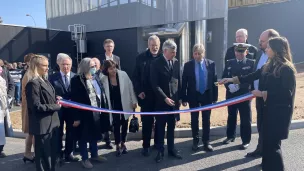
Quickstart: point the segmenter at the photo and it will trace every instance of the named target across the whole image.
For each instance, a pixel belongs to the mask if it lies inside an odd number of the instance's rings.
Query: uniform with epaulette
[[[242,143],[241,149],[247,149],[249,145],[251,138],[251,112],[250,101],[247,101],[229,106],[228,105],[228,110],[227,133],[227,138],[222,143],[227,144],[234,141],[236,136],[237,113],[239,110],[241,123],[240,124],[240,128]],[[235,47],[236,58],[228,60],[225,67],[222,78],[231,78],[237,76],[239,77],[243,75],[247,75],[253,72],[254,60],[246,58],[247,50],[250,45],[246,44],[237,44]],[[233,84],[227,83],[229,84],[225,84],[226,90],[226,99],[233,98],[251,92],[253,85],[251,84]]]

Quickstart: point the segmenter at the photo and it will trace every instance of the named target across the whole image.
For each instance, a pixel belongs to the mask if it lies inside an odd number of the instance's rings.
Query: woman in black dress
[[[296,86],[296,80],[295,78],[296,70],[292,62],[292,56],[290,52],[289,44],[286,38],[278,37],[269,40],[268,46],[266,50],[269,60],[263,67],[255,72],[245,76],[230,78],[224,78],[218,83],[223,84],[230,82],[237,83],[251,82],[259,79],[259,89],[251,92],[257,97],[263,97],[264,101],[262,131],[263,140],[262,169],[265,171],[280,171],[284,170],[284,165],[281,150],[281,141],[288,138],[288,135],[292,117],[294,106],[294,101]]]

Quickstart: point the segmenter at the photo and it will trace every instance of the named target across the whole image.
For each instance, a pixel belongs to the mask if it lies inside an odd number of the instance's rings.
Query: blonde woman
[[[31,152],[32,147],[34,142],[34,138],[33,135],[29,134],[29,126],[27,104],[25,88],[29,80],[27,74],[25,74],[23,78],[22,79],[22,88],[21,92],[22,98],[22,106],[21,110],[22,120],[22,131],[26,134],[27,134],[25,141],[25,151],[23,159],[24,163],[28,162],[26,161],[34,162],[34,158]],[[31,58],[35,56],[35,54],[31,53],[30,53],[24,56],[24,62],[25,62],[28,67],[30,62]],[[26,70],[24,71],[26,72]]]
[[[36,170],[50,170],[54,171],[55,169],[56,160],[58,156],[58,152],[57,148],[58,144],[59,128],[60,123],[59,118],[57,113],[61,107],[57,102],[55,95],[55,90],[47,79],[48,67],[48,60],[45,56],[35,55],[30,62],[30,66],[27,72],[27,74],[29,81],[26,86],[26,95],[28,112],[29,122],[29,134],[34,135],[35,139],[35,156]]]

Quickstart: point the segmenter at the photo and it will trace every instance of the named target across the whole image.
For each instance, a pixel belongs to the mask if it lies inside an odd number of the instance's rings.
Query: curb
[[[190,138],[192,137],[192,133],[191,128],[176,128],[175,131],[175,138]],[[226,135],[226,126],[221,126],[217,127],[211,127],[210,130],[210,136],[214,136],[216,137],[221,136],[225,137]],[[304,128],[304,120],[293,120],[290,127],[290,130],[299,129]],[[128,133],[128,140],[141,140],[142,138],[142,134],[141,130],[136,133]],[[13,138],[24,138],[27,136],[21,130],[15,129],[13,130],[14,134]],[[256,123],[251,125],[252,129],[252,134],[257,133],[257,127]],[[240,127],[238,124],[237,129],[237,137],[240,133]],[[111,138],[113,139],[113,134],[111,134]],[[200,133],[202,129],[203,128],[200,128]]]

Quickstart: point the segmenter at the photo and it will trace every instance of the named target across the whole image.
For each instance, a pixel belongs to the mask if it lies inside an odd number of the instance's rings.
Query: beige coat
[[[133,104],[137,104],[137,100],[136,96],[134,92],[133,85],[129,77],[126,72],[119,70],[117,70],[118,74],[119,82],[121,97],[123,111],[129,112],[133,112],[134,111],[133,106]],[[109,102],[111,101],[110,96],[109,83],[108,78],[109,77],[102,74],[100,74],[100,78],[105,90],[105,92],[108,102]],[[128,114],[125,114],[124,116],[126,120],[127,119],[132,115]],[[112,114],[110,114],[110,119],[111,125],[113,120],[112,118]],[[109,109],[112,109],[111,104],[109,103]]]
[[[25,87],[29,80],[28,79],[27,74],[25,74],[22,80],[22,90],[21,88],[22,96],[22,106],[21,110],[22,118],[22,130],[24,133],[28,133],[29,131],[29,124],[28,113],[26,97]]]

